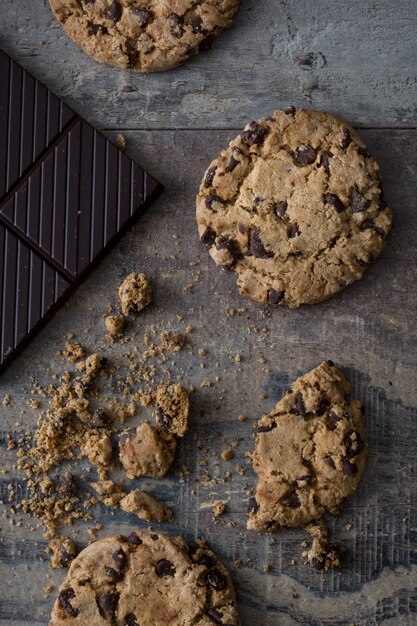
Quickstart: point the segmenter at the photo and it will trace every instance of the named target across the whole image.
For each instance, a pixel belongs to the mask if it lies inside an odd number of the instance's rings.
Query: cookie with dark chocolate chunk
[[[290,391],[281,399],[270,413],[260,418],[254,429],[256,444],[253,456],[253,466],[259,478],[255,496],[250,500],[248,526],[250,530],[273,531],[280,527],[304,526],[320,518],[327,512],[336,514],[341,504],[355,492],[364,469],[367,451],[363,411],[361,401],[348,399],[350,384],[341,372],[330,362],[324,362],[294,382]]]
[[[210,42],[226,28],[230,27],[239,4],[239,0],[206,0],[199,2],[184,0],[180,2],[156,2],[152,0],[141,0],[138,7],[138,0],[50,0],[52,11],[68,36],[94,59],[100,62],[139,72],[152,72],[170,69],[181,64],[194,54],[209,47],[205,43]]]
[[[217,265],[235,272],[240,293],[253,300],[270,305],[284,305],[294,308],[301,305],[321,302],[360,278],[372,260],[382,252],[392,221],[390,209],[381,203],[382,197],[381,179],[378,165],[366,149],[359,135],[342,121],[327,113],[303,109],[296,111],[293,107],[285,111],[277,110],[272,117],[250,123],[208,167],[197,195],[197,220],[200,239]]]
[[[100,624],[118,624],[126,626],[165,626],[169,623],[176,626],[219,624],[230,626],[240,626],[232,580],[227,570],[212,552],[204,548],[191,549],[183,538],[136,530],[129,537],[113,536],[92,543],[75,558],[59,591],[52,613],[50,626],[94,626]]]

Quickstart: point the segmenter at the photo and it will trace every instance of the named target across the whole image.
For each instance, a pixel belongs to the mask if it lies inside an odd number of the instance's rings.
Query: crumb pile
[[[189,409],[189,391],[179,384],[170,384],[171,372],[166,363],[168,353],[181,351],[187,344],[184,334],[165,330],[159,333],[159,340],[155,341],[158,332],[154,326],[143,337],[142,350],[134,349],[127,353],[121,349],[122,364],[110,363],[103,354],[94,353],[86,356],[88,351],[70,336],[61,354],[72,366],[59,377],[53,373],[54,384],[44,387],[34,384],[32,390],[41,400],[30,400],[30,405],[39,415],[35,433],[28,433],[16,442],[11,438],[7,445],[10,450],[15,449],[18,457],[18,467],[25,475],[26,497],[10,507],[11,514],[25,513],[39,520],[49,544],[52,567],[67,567],[76,554],[74,540],[61,532],[63,528],[72,525],[78,520],[93,521],[93,507],[100,502],[112,508],[120,507],[144,520],[167,521],[173,518],[173,512],[156,498],[139,489],[129,490],[109,479],[109,473],[125,465],[122,452],[123,431],[126,420],[134,418],[143,407],[150,407],[154,413],[156,442],[171,442],[171,455],[165,473],[174,459],[177,438],[183,436],[187,430]],[[119,290],[120,305],[124,314],[137,313],[151,302],[150,282],[145,275],[131,274],[123,282]],[[105,324],[109,339],[114,341],[122,335],[126,319],[121,315],[106,317]],[[124,396],[124,401],[114,399],[112,389],[115,379]],[[79,468],[82,461],[86,474],[98,475],[99,481],[72,470],[72,464]],[[134,431],[149,427],[148,421],[130,428]],[[16,495],[9,489],[9,503]],[[169,382],[160,382],[167,377]]]

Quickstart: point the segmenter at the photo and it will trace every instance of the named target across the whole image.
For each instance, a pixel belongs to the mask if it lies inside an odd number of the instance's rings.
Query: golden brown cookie
[[[278,110],[270,118],[251,123],[210,165],[201,184],[197,199],[197,219],[200,238],[217,265],[236,272],[239,290],[242,295],[261,303],[280,304],[291,307],[321,302],[360,278],[371,261],[382,252],[391,224],[391,211],[383,201],[381,179],[378,165],[370,155],[358,134],[344,122],[327,113],[290,107],[287,111]]]
[[[49,0],[53,13],[71,39],[97,61],[139,72],[152,72],[166,70],[181,64],[191,55],[208,48],[213,38],[221,33],[223,29],[230,26],[240,0],[205,0],[197,2],[190,0]]]
[[[168,626],[211,626],[218,623],[227,626],[239,626],[240,622],[237,612],[232,580],[226,569],[211,551],[201,548],[193,551],[182,538],[153,533],[136,531],[127,537],[121,536],[112,536],[94,543],[85,548],[72,563],[65,581],[60,588],[53,610],[49,626]]]
[[[259,478],[255,497],[250,499],[248,529],[262,531],[274,531],[281,527],[305,526],[314,520],[318,520],[325,512],[338,513],[340,505],[355,492],[364,469],[367,451],[363,409],[360,401],[348,399],[351,389],[348,381],[332,362],[323,363],[294,382],[291,389],[277,404],[274,410],[260,418],[255,428],[256,447],[253,456],[253,466]]]

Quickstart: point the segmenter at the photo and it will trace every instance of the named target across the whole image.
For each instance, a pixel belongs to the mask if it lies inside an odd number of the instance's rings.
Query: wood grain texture
[[[414,127],[417,122],[416,90],[417,86],[417,49],[416,45],[417,15],[415,0],[351,0],[344,2],[331,0],[243,0],[233,28],[223,34],[215,43],[211,51],[200,55],[175,71],[145,76],[124,72],[96,63],[69,40],[51,14],[48,0],[1,0],[0,45],[49,86],[94,125],[107,128],[171,128],[240,127],[249,119],[268,114],[278,106],[307,105],[340,114],[357,126],[383,127],[387,126]]]
[[[194,214],[194,195],[205,165],[235,135],[235,131],[127,132],[128,152],[153,174],[160,174],[167,190],[0,380],[1,391],[11,393],[12,405],[2,410],[1,459],[11,475],[0,482],[3,498],[9,479],[17,486],[17,498],[21,498],[24,487],[12,467],[14,454],[5,450],[6,432],[34,425],[34,415],[26,408],[24,427],[13,427],[29,394],[29,375],[46,384],[52,372],[64,370],[66,365],[55,353],[62,348],[67,332],[75,332],[78,339],[90,349],[102,351],[116,364],[120,359],[121,345],[108,346],[102,320],[107,302],[116,302],[116,290],[121,278],[134,269],[147,272],[155,285],[155,301],[128,333],[137,332],[140,347],[142,333],[156,323],[160,331],[172,323],[174,328],[193,327],[190,339],[194,349],[178,353],[174,370],[195,388],[190,432],[180,447],[176,467],[186,462],[191,469],[189,480],[180,483],[173,473],[163,480],[141,482],[175,509],[175,523],[161,526],[171,533],[181,533],[191,540],[203,536],[231,568],[234,559],[242,560],[242,569],[233,570],[243,626],[341,626],[356,625],[412,626],[417,620],[417,557],[416,456],[417,416],[415,385],[417,374],[417,346],[415,330],[417,251],[412,241],[417,227],[417,183],[412,169],[417,160],[417,131],[371,130],[362,133],[370,149],[382,164],[387,200],[394,209],[395,225],[383,256],[370,267],[363,280],[326,303],[297,310],[269,309],[242,300],[237,294],[233,275],[217,269],[197,239]],[[245,531],[247,487],[256,485],[245,451],[252,448],[252,421],[271,408],[296,376],[330,357],[343,369],[353,384],[354,395],[365,402],[370,451],[367,469],[357,495],[344,508],[340,517],[328,519],[332,536],[347,549],[345,569],[323,575],[306,566],[301,558],[303,531],[284,530],[272,537]],[[64,573],[48,570],[41,534],[2,524],[1,543],[0,625],[39,626],[46,623],[53,598],[42,600],[41,590],[48,581],[59,585]],[[102,506],[97,517],[104,525],[101,535],[127,531],[137,525],[134,517],[125,513],[112,514]],[[218,456],[237,435],[243,438],[232,461],[225,463]],[[228,513],[215,525],[210,508],[218,498],[228,502]],[[212,388],[201,388],[202,380],[221,378]],[[243,307],[245,311],[228,319],[227,309]],[[84,526],[77,538],[81,546],[89,539]],[[209,449],[207,454],[197,448],[194,434]],[[205,471],[218,482],[213,484],[200,481]],[[209,352],[204,360],[195,353],[200,346]],[[243,424],[236,419],[241,412],[250,418]],[[238,464],[248,470],[242,477],[237,470]],[[259,364],[259,356],[265,356],[267,365]],[[241,354],[241,363],[234,362],[234,355]],[[227,471],[232,478],[223,483]]]
[[[129,330],[141,347],[143,333],[156,323],[159,330],[192,326],[191,348],[176,355],[173,370],[194,387],[191,428],[179,450],[176,468],[187,462],[191,471],[187,481],[180,483],[172,472],[166,480],[141,482],[176,511],[175,523],[161,526],[168,532],[184,534],[190,540],[203,536],[231,568],[234,559],[242,560],[242,569],[233,570],[243,626],[414,626],[417,622],[417,398],[417,336],[415,329],[417,298],[417,203],[416,10],[415,0],[353,0],[344,3],[331,0],[243,0],[234,27],[220,37],[211,50],[170,73],[140,76],[96,64],[69,41],[52,17],[46,0],[0,0],[0,45],[92,123],[107,130],[112,140],[121,128],[128,139],[128,153],[166,185],[166,191],[0,379],[0,395],[11,394],[11,407],[1,408],[0,465],[9,472],[0,479],[0,498],[5,498],[9,482],[16,486],[16,500],[23,499],[26,489],[14,467],[15,455],[6,450],[7,434],[35,427],[35,416],[25,401],[30,397],[30,376],[47,385],[54,371],[63,372],[67,364],[57,355],[70,331],[89,349],[102,351],[117,365],[122,347],[106,343],[103,319],[107,303],[115,303],[118,284],[129,271],[145,271],[152,277],[155,293],[154,303]],[[193,199],[205,167],[247,121],[288,103],[326,109],[360,126],[371,127],[361,133],[383,169],[387,201],[394,210],[394,227],[383,256],[370,266],[363,280],[322,305],[292,311],[266,308],[240,299],[236,290],[234,276],[217,269],[197,239]],[[358,493],[338,518],[328,519],[331,533],[347,550],[345,569],[324,575],[311,570],[300,557],[304,532],[285,530],[271,537],[245,531],[247,488],[256,485],[245,451],[252,448],[251,423],[271,407],[297,375],[315,366],[324,358],[332,358],[352,381],[354,394],[365,402],[370,450],[368,465]],[[41,531],[12,526],[0,518],[0,626],[45,626],[54,597],[43,599],[42,589],[49,583],[60,584],[65,573],[49,570]],[[96,516],[105,525],[101,535],[147,526],[125,512],[114,515],[102,506]],[[218,456],[237,435],[243,438],[232,462],[222,462]],[[219,498],[228,502],[227,514],[214,524],[210,507]],[[90,538],[85,524],[78,530],[77,541],[83,546]],[[212,388],[201,387],[202,380],[221,378]],[[110,381],[110,393],[120,395],[116,377]],[[198,435],[209,451],[199,450],[193,437]],[[217,479],[215,483],[201,482],[204,472]],[[203,346],[209,354],[202,360],[195,351]],[[246,310],[227,318],[229,307]],[[244,424],[236,419],[241,412],[249,417]],[[238,464],[247,470],[243,477],[237,470]],[[85,471],[85,462],[76,471]]]

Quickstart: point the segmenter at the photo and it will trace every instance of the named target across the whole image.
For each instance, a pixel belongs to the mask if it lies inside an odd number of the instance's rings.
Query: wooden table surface
[[[9,482],[16,487],[16,501],[25,495],[21,475],[14,470],[15,455],[6,449],[7,433],[35,428],[35,414],[27,405],[32,375],[42,384],[50,382],[52,371],[64,372],[65,364],[57,355],[70,331],[90,350],[101,350],[117,363],[121,344],[107,345],[102,322],[106,303],[115,302],[120,279],[133,270],[149,273],[155,286],[155,301],[135,326],[139,338],[153,323],[160,329],[192,325],[191,348],[179,353],[176,365],[185,383],[195,387],[190,433],[179,448],[177,467],[186,461],[191,475],[181,483],[172,472],[165,480],[144,482],[175,509],[176,521],[164,529],[193,539],[203,536],[233,570],[243,626],[412,625],[417,623],[417,340],[416,329],[417,281],[417,98],[417,0],[242,0],[235,26],[218,40],[211,51],[168,73],[142,76],[98,65],[70,42],[52,17],[46,0],[0,0],[0,46],[112,139],[121,131],[128,139],[127,152],[165,184],[166,191],[0,379],[0,395],[10,393],[11,405],[1,409],[0,464],[8,473],[0,475],[0,496],[5,500]],[[270,310],[238,298],[232,275],[218,271],[198,242],[194,217],[194,195],[206,166],[246,122],[289,104],[325,109],[344,117],[360,129],[369,148],[381,164],[388,204],[393,208],[395,223],[385,254],[370,267],[363,280],[324,304],[292,311],[281,308]],[[359,490],[338,518],[328,519],[331,534],[347,549],[345,569],[325,574],[314,571],[301,558],[303,531],[284,530],[272,537],[245,531],[246,505],[245,489],[256,481],[244,452],[250,449],[252,421],[272,407],[294,377],[330,357],[350,378],[356,396],[365,402],[370,450],[367,468]],[[41,530],[29,531],[0,521],[0,625],[5,626],[45,626],[54,597],[43,598],[42,588],[62,581],[63,571],[49,570]],[[125,512],[112,515],[103,507],[97,512],[105,534],[128,531],[136,520]],[[243,439],[232,462],[220,461],[219,455],[237,435]],[[220,499],[228,502],[227,514],[214,524],[210,505]],[[206,368],[200,369],[199,346],[207,349]],[[84,546],[89,537],[84,526],[76,539]],[[196,447],[195,434],[209,450],[206,455]],[[212,387],[201,387],[202,380],[220,378]],[[246,309],[232,317],[226,315],[230,307]],[[217,481],[199,481],[206,471]],[[241,412],[250,418],[243,424],[236,419]],[[235,559],[243,561],[240,570],[231,566]],[[237,472],[237,465],[247,468],[245,476]],[[228,470],[232,479],[222,481]]]

